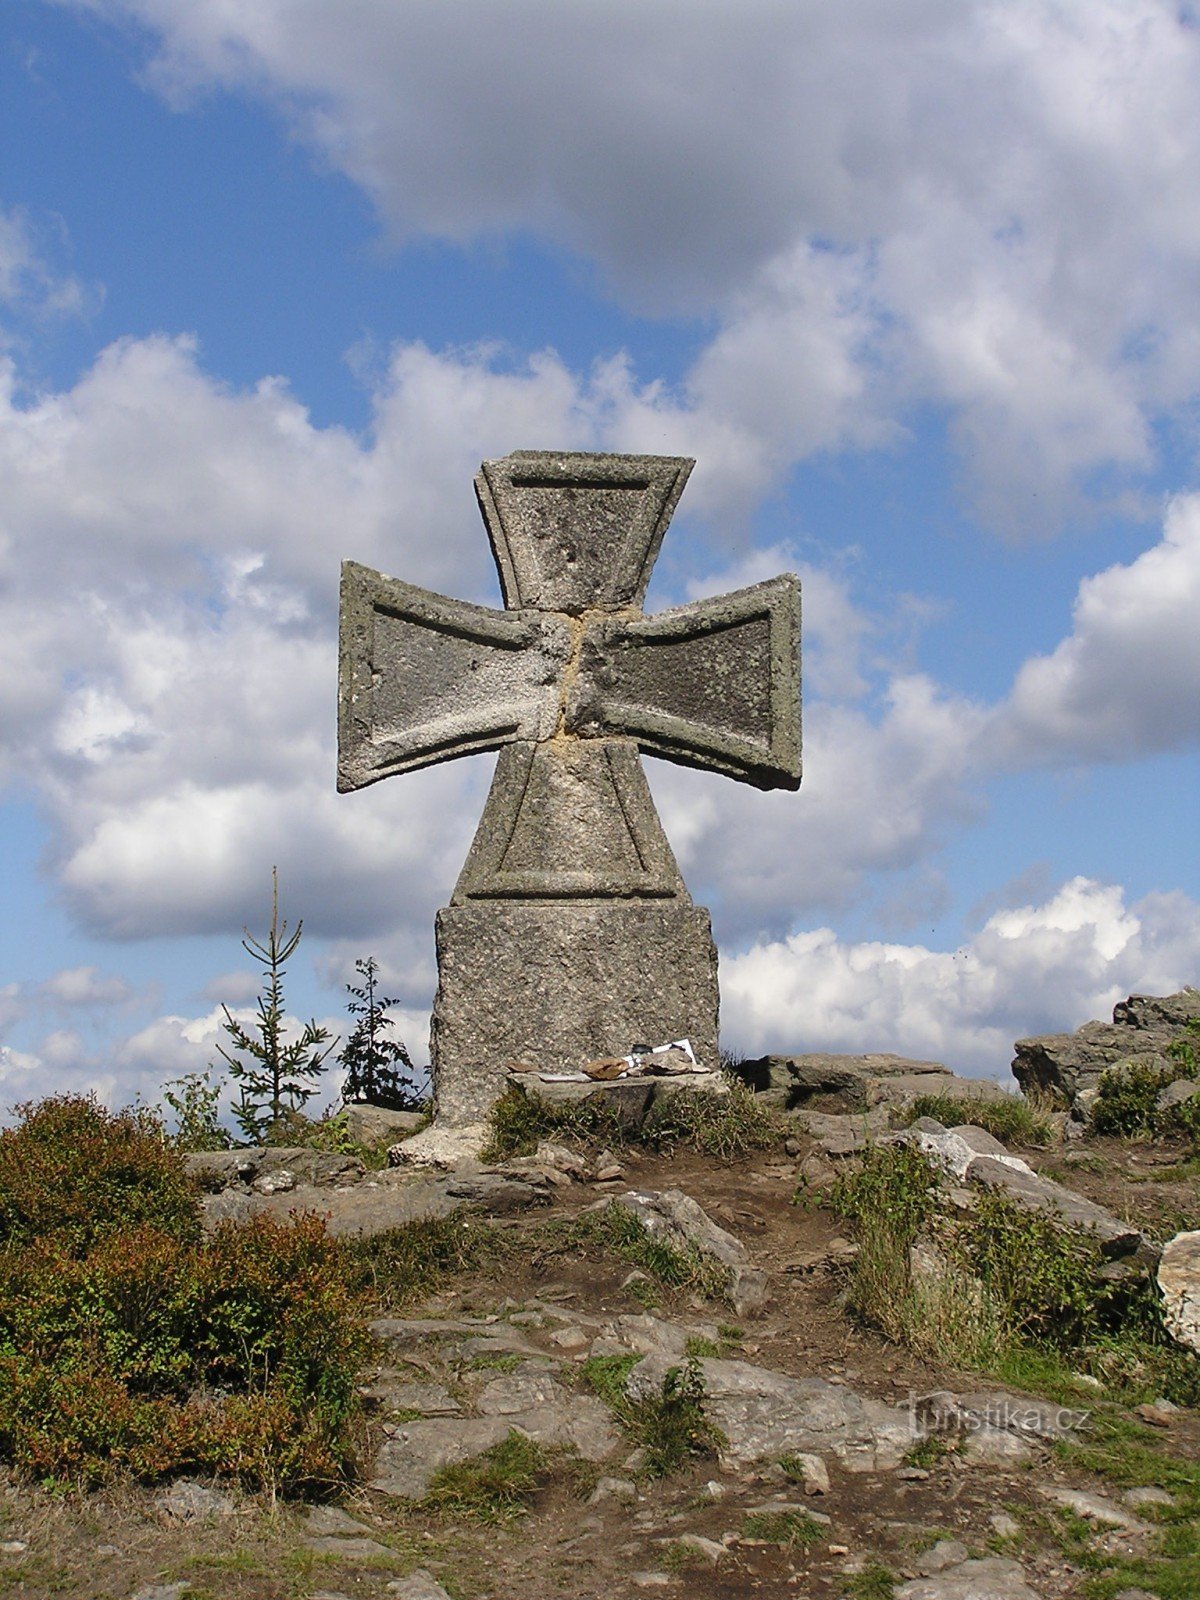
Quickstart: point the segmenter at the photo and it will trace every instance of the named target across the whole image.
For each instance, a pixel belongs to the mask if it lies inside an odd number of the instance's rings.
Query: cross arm
[[[580,667],[567,703],[566,729],[585,738],[617,733],[633,736],[644,751],[687,765],[718,771],[763,788],[798,788],[800,780],[800,592],[797,577],[787,574],[730,594],[689,604],[649,617],[612,616],[592,623],[585,638]]]
[[[570,632],[563,619],[528,611],[504,612],[452,599],[381,574],[351,561],[342,563],[339,651],[338,789],[346,793],[388,776],[520,740],[541,740],[553,734],[558,714],[558,683],[570,651]]]

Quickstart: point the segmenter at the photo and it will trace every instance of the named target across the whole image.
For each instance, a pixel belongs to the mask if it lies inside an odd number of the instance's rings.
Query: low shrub
[[[41,1481],[95,1485],[124,1470],[146,1480],[187,1471],[234,1475],[273,1491],[323,1488],[344,1479],[351,1467],[357,1373],[370,1347],[363,1298],[348,1284],[343,1251],[314,1216],[281,1223],[258,1217],[250,1227],[225,1224],[201,1239],[198,1199],[184,1177],[179,1153],[163,1143],[157,1124],[138,1112],[109,1114],[90,1101],[66,1098],[25,1109],[23,1125],[0,1137],[0,1210],[6,1231],[0,1245],[0,1457]]]
[[[146,1225],[172,1237],[191,1241],[200,1235],[199,1199],[187,1176],[181,1154],[165,1142],[160,1121],[149,1111],[127,1109],[111,1114],[92,1097],[65,1095],[19,1106],[20,1124],[0,1133],[0,1251],[52,1236],[66,1253],[85,1253],[96,1240],[117,1230]]]
[[[1180,1131],[1195,1139],[1200,1132],[1200,1105],[1194,1099],[1160,1112],[1156,1103],[1163,1088],[1179,1079],[1198,1079],[1200,1072],[1195,1050],[1186,1038],[1169,1048],[1176,1064],[1159,1067],[1148,1061],[1133,1060],[1110,1067],[1101,1076],[1090,1119],[1092,1132],[1126,1138]]]

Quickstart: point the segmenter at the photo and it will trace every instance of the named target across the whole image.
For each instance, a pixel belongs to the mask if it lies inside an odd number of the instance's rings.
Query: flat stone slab
[[[965,1561],[932,1576],[920,1577],[901,1584],[895,1591],[895,1600],[1041,1600],[1040,1595],[1027,1583],[1023,1570],[1017,1562],[994,1557]]]
[[[746,1362],[703,1357],[699,1363],[705,1386],[704,1413],[721,1431],[726,1441],[720,1452],[723,1466],[736,1471],[757,1461],[808,1452],[833,1455],[848,1472],[872,1472],[897,1468],[918,1437],[910,1412],[856,1394],[849,1389],[818,1378],[796,1379]],[[632,1398],[660,1394],[671,1360],[650,1355],[631,1371],[627,1387]]]

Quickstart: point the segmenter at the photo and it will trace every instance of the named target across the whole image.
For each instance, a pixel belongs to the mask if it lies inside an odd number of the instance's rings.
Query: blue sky
[[[1003,1079],[1015,1036],[1075,1026],[1128,993],[1200,982],[1200,494],[1196,459],[1200,356],[1200,34],[1175,7],[1146,0],[694,4],[623,0],[385,3],[359,0],[9,0],[0,28],[0,582],[6,887],[0,994],[0,1089],[5,1104],[75,1087],[121,1102],[214,1059],[222,1004],[250,1004],[255,977],[237,945],[244,925],[261,931],[276,863],[286,911],[306,924],[287,992],[296,1013],[338,1021],[356,956],[376,955],[421,1060],[434,982],[432,914],[447,899],[483,801],[493,757],[474,758],[338,798],[333,777],[337,568],[346,556],[462,597],[499,601],[470,479],[479,460],[518,448],[618,449],[698,458],[650,588],[654,608],[793,568],[805,591],[805,781],[799,795],[770,795],[648,761],[651,783],[693,894],[711,907],[722,956],[723,1041],[734,1049],[894,1049]]]

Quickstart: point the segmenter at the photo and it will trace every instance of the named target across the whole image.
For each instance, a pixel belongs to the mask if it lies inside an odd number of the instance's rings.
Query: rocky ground
[[[373,1173],[344,1158],[287,1150],[207,1159],[211,1215],[316,1208],[342,1233],[444,1218],[489,1242],[470,1269],[443,1277],[426,1298],[379,1310],[377,1365],[365,1375],[361,1481],[327,1505],[275,1503],[219,1485],[190,1483],[64,1498],[8,1480],[0,1492],[0,1595],[153,1600],[311,1600],[398,1595],[408,1600],[614,1600],[656,1591],[715,1599],[763,1593],[831,1600],[1057,1600],[1096,1594],[1187,1600],[1187,1590],[1106,1583],[1098,1556],[1156,1559],[1178,1490],[1171,1463],[1200,1457],[1200,1411],[1149,1399],[1122,1406],[1081,1377],[1068,1403],[914,1355],[848,1317],[843,1294],[855,1246],[828,1201],[830,1181],[868,1138],[889,1137],[879,1084],[908,1074],[876,1065],[786,1111],[777,1146],[727,1163],[686,1150],[658,1154],[632,1143],[607,1152],[543,1146],[534,1158],[439,1172],[400,1166]],[[1200,1228],[1196,1164],[1182,1145],[1070,1137],[1062,1123],[1048,1148],[965,1146],[953,1179],[966,1185],[976,1160],[1010,1172],[1017,1187],[1056,1183],[1114,1222],[1113,1259],[1131,1260],[1184,1228]],[[691,1239],[715,1266],[709,1293],[663,1286],[592,1233],[568,1226],[614,1201],[666,1239]],[[664,1476],[653,1476],[654,1440],[630,1427],[640,1401],[660,1402],[668,1372],[690,1363],[701,1381],[709,1446]],[[438,1470],[500,1447],[500,1469],[532,1478],[514,1508],[488,1511],[447,1490]],[[905,1137],[946,1142],[947,1132],[928,1122]],[[515,1438],[535,1445],[506,1464],[503,1449]],[[617,1386],[601,1400],[594,1374],[603,1367]],[[1117,1428],[1127,1449],[1094,1448]]]

